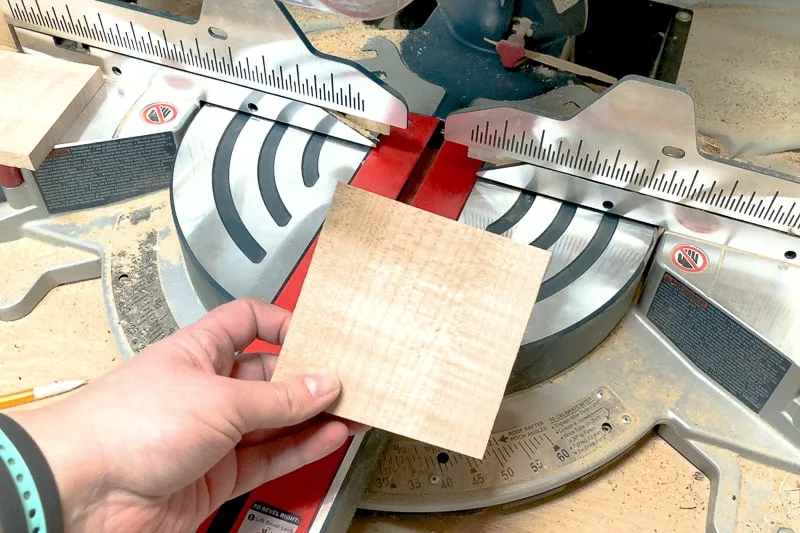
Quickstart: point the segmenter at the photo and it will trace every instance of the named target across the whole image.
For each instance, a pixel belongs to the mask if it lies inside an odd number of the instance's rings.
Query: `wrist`
[[[104,476],[103,458],[94,445],[96,441],[91,434],[87,434],[80,425],[74,425],[56,404],[47,407],[10,413],[6,415],[17,423],[33,440],[43,456],[53,476],[59,498],[64,531],[81,531],[90,521],[92,516],[100,506],[99,498]]]
[[[4,495],[4,502],[0,513],[3,526],[9,530],[30,533],[61,533],[63,529],[61,506],[58,489],[51,469],[41,450],[28,432],[12,418],[0,412],[0,469],[2,473],[0,489]]]

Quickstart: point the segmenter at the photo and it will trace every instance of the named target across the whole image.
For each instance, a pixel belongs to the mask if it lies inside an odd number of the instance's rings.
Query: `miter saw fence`
[[[269,528],[300,533],[344,530],[356,507],[401,512],[438,512],[477,508],[547,494],[606,465],[655,428],[715,481],[707,529],[719,532],[735,531],[741,471],[727,453],[800,474],[800,313],[794,288],[800,284],[798,183],[794,178],[709,158],[697,152],[691,98],[673,87],[638,78],[625,79],[597,99],[562,90],[522,106],[464,110],[447,118],[443,145],[436,118],[410,114],[376,144],[305,99],[314,99],[292,83],[279,91],[255,78],[258,89],[247,86],[235,69],[210,77],[203,64],[174,58],[161,64],[146,61],[124,40],[157,23],[137,16],[113,39],[93,21],[76,22],[52,4],[54,15],[37,14],[11,5],[11,15],[26,51],[103,65],[111,80],[36,173],[26,172],[24,184],[4,189],[10,201],[0,204],[0,238],[10,240],[25,236],[89,251],[92,257],[48,271],[20,300],[1,310],[3,320],[21,317],[55,284],[101,276],[112,329],[126,358],[234,296],[255,296],[292,310],[300,290],[335,183],[345,182],[552,252],[553,256],[486,453],[481,461],[376,431],[353,439],[330,457],[227,503],[203,524],[201,532],[259,532]],[[365,118],[393,121],[403,113],[390,90],[363,107]],[[89,47],[63,48],[49,38],[66,34],[83,39]],[[313,68],[345,74],[351,66],[325,62]],[[228,65],[248,60],[249,50],[231,50]],[[162,34],[168,57],[181,46]],[[121,17],[120,6],[100,6],[101,12]],[[76,2],[75,11],[97,8],[94,3]],[[393,105],[376,111],[371,103],[383,99]],[[263,351],[277,348],[259,343],[249,349]]]

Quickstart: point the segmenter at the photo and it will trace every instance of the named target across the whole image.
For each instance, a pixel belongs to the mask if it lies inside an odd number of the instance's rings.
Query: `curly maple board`
[[[362,190],[339,184],[321,233],[272,379],[279,380],[293,374],[324,370],[337,372],[344,388],[338,402],[329,410],[332,414],[476,458],[483,457],[503,394],[551,254]]]

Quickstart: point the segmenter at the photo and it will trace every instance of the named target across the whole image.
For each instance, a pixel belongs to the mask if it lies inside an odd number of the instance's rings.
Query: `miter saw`
[[[625,77],[608,89],[584,86],[572,74],[532,91],[529,74],[503,68],[495,47],[471,44],[465,35],[509,41],[526,18],[523,43],[562,58],[586,21],[586,1],[474,3],[476,16],[442,0],[427,24],[440,25],[433,44],[447,48],[461,40],[475,57],[495,57],[498,79],[526,78],[481,94],[410,59],[430,25],[399,50],[382,45],[384,63],[345,61],[314,51],[285,7],[272,1],[206,2],[197,22],[157,14],[133,5],[101,1],[11,0],[1,8],[25,52],[99,65],[108,81],[36,172],[5,170],[2,183],[7,202],[0,204],[0,235],[5,240],[33,238],[90,252],[91,257],[49,270],[17,302],[0,309],[0,319],[24,316],[53,285],[101,276],[111,327],[126,358],[233,297],[254,296],[293,309],[335,183],[342,181],[554,253],[483,461],[375,431],[354,439],[332,456],[224,505],[203,526],[202,531],[334,531],[344,529],[356,507],[397,512],[439,512],[478,508],[547,494],[594,472],[654,429],[713,480],[708,531],[735,530],[741,472],[731,453],[796,475],[800,473],[800,342],[796,296],[800,282],[800,184],[796,178],[701,154],[697,148],[692,97],[678,87],[640,76]]]

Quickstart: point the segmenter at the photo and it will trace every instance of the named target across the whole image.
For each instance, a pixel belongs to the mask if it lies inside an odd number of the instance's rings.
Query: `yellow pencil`
[[[42,386],[39,386],[24,390],[4,395],[0,395],[0,409],[3,409],[66,393],[84,385],[87,381],[65,381]]]

